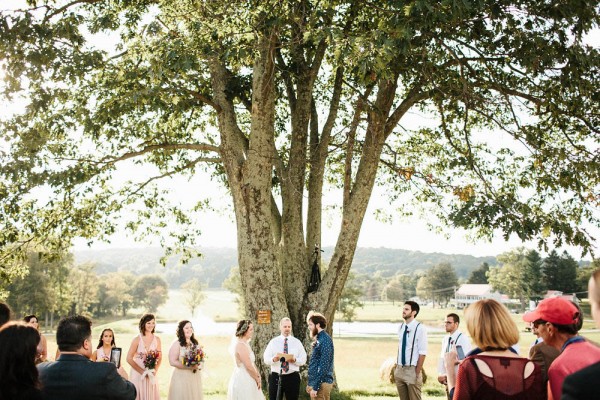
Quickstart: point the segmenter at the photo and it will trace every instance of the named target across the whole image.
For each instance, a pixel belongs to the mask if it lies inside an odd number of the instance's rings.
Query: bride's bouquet
[[[146,352],[140,352],[139,354],[140,358],[142,361],[145,368],[145,369],[150,370],[154,370],[156,367],[157,362],[160,357],[160,352],[156,350],[150,350]]]
[[[203,362],[206,356],[202,346],[197,345],[193,345],[185,351],[181,361],[184,366],[189,367],[196,365],[198,365]],[[195,374],[196,369],[192,370]]]

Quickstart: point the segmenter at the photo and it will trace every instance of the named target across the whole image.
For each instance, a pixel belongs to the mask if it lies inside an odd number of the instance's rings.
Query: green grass
[[[379,368],[385,359],[395,356],[397,349],[397,339],[395,335],[373,338],[340,338],[334,335],[336,376],[336,381],[341,391],[331,398],[338,400],[387,400],[398,398],[395,386],[380,379]],[[208,356],[203,373],[203,383],[204,393],[207,400],[225,400],[228,381],[233,367],[233,363],[227,351],[230,341],[230,337],[201,336],[201,327],[196,327],[201,342],[205,347]],[[432,333],[428,334],[428,354],[425,365],[429,378],[423,390],[425,400],[445,400],[444,388],[437,381],[437,365],[443,332]],[[199,312],[218,321],[237,321],[237,307],[233,295],[224,291],[206,291],[207,298],[201,305]],[[141,315],[141,310],[132,310],[130,318],[109,322],[97,319],[93,328],[93,337],[96,341],[102,329],[110,326],[115,332],[117,344],[127,352],[132,340],[137,333],[138,317],[133,315]],[[357,320],[399,322],[401,318],[401,303],[367,303],[364,308],[359,310]],[[173,322],[184,318],[189,319],[189,311],[183,304],[183,294],[178,291],[170,291],[169,301],[157,311],[157,318],[162,322]],[[462,311],[426,307],[422,307],[418,319],[428,325],[442,328],[445,315],[450,312],[455,312],[462,317]],[[158,373],[161,398],[167,398],[172,369],[165,360]],[[522,320],[522,315],[512,314],[521,332],[520,346],[522,355],[526,353],[534,338],[532,334],[525,331],[525,324]],[[587,320],[582,333],[590,340],[600,343],[600,330],[590,330],[592,324]],[[166,355],[170,346],[175,339],[174,333],[160,333],[163,349]],[[50,356],[55,353],[56,347],[54,335],[47,335]]]

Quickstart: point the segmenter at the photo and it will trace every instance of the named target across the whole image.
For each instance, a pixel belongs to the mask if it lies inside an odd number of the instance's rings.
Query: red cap
[[[579,316],[577,307],[570,301],[560,297],[553,297],[542,300],[538,305],[536,309],[523,315],[523,320],[527,322],[533,322],[537,320],[542,320],[559,325],[569,325],[577,322]]]

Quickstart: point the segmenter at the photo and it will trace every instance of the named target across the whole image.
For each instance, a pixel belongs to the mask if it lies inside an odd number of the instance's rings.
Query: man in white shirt
[[[444,357],[445,353],[454,350],[457,346],[461,346],[464,355],[466,356],[471,350],[471,345],[468,337],[459,330],[459,326],[460,320],[458,315],[454,313],[451,313],[446,316],[445,323],[445,330],[449,334],[443,337],[439,362],[438,363],[438,381],[447,386],[447,376],[444,361]],[[456,369],[458,369],[457,365]]]
[[[298,400],[299,396],[300,380],[299,367],[305,364],[307,360],[307,354],[302,344],[299,340],[292,336],[292,323],[290,319],[286,317],[280,321],[280,329],[281,335],[274,338],[270,341],[264,352],[263,358],[266,365],[270,366],[271,372],[269,376],[269,400],[281,400],[276,399],[280,372],[281,370],[281,399],[292,400]],[[280,361],[284,356],[288,361]]]
[[[414,319],[418,314],[420,309],[419,305],[413,301],[406,301],[404,305],[402,314],[404,322],[399,329],[399,344],[397,358],[397,365],[395,370],[394,377],[398,393],[401,400],[421,400],[421,390],[423,383],[423,366],[427,351],[427,332],[425,326]]]

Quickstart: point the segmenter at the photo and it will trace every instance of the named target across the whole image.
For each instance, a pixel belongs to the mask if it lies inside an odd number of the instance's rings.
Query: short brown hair
[[[517,343],[519,339],[519,332],[515,322],[511,317],[506,307],[495,300],[491,299],[484,299],[476,302],[467,307],[464,313],[464,318],[466,322],[468,332],[476,345],[483,350],[490,348],[499,349],[507,349]]]
[[[309,317],[309,322],[310,320],[313,324],[318,325],[322,328],[320,329],[326,329],[327,327],[327,322],[326,318],[322,315],[317,313],[315,313]]]
[[[147,313],[149,314],[144,314],[141,318],[138,326],[139,330],[142,335],[145,335],[145,324],[153,320],[155,320],[155,316],[152,314]],[[154,328],[151,333],[155,333],[155,328]]]

